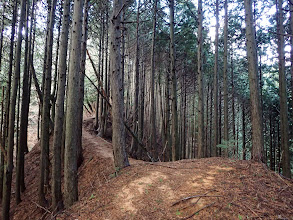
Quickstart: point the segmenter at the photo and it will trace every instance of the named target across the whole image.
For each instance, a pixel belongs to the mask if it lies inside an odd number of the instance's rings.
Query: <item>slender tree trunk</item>
[[[209,130],[209,157],[212,157],[213,146],[212,145],[212,134],[213,122],[212,118],[213,120],[213,112],[212,108],[213,104],[213,88],[211,84],[210,95],[210,118],[209,125],[210,123]]]
[[[120,49],[121,45],[121,34],[120,30],[121,20],[121,16],[120,9],[125,6],[122,4],[122,0],[114,0],[113,5],[113,10],[112,15],[110,21],[110,35],[111,39],[110,48],[110,65],[111,93],[113,98],[112,101],[112,127],[113,129],[112,140],[114,159],[114,163],[115,167],[119,169],[124,167],[129,166],[128,158],[125,149],[125,129],[123,119],[124,121],[124,102],[123,98],[122,85],[121,58],[121,53]]]
[[[273,125],[272,112],[269,117],[270,129],[270,169],[274,171],[275,169],[275,161],[274,154],[273,139]]]
[[[291,45],[290,58],[291,64],[290,68],[291,78],[291,129],[290,127],[291,133],[291,139],[293,139],[293,120],[292,122],[293,115],[292,110],[293,112],[293,5],[291,2],[290,7],[290,31],[291,35],[290,40]]]
[[[61,153],[62,140],[64,117],[64,102],[66,79],[67,61],[68,39],[69,32],[70,8],[70,4],[71,0],[65,0],[63,3],[63,11],[62,26],[60,48],[59,57],[58,72],[59,70],[58,77],[58,84],[56,106],[56,111],[54,123],[53,149],[52,177],[52,201],[53,209],[57,211],[63,207],[62,195],[61,186],[61,166],[62,162]]]
[[[259,82],[258,71],[256,45],[255,33],[255,29],[253,25],[252,4],[252,0],[247,0],[244,2],[245,8],[246,36],[247,53],[248,63],[249,78],[250,96],[251,108],[252,130],[252,159],[258,161],[263,161],[263,131],[262,108],[260,102]]]
[[[104,51],[105,29],[104,13],[101,13],[101,59],[100,76],[100,80],[103,87],[104,87],[103,82],[104,84]],[[98,135],[101,137],[104,137],[104,121],[103,117],[104,113],[104,103],[105,101],[102,96],[100,96],[100,100],[99,113],[100,122],[98,131]]]
[[[108,72],[109,74],[108,67],[108,51],[109,33],[108,35],[109,27],[109,23],[108,25],[109,17],[108,11],[109,9],[108,2],[107,0],[106,7],[106,36],[105,53],[105,91],[108,96],[109,96],[109,91],[108,84],[109,86],[108,79],[109,81]],[[104,111],[103,115],[104,125],[104,134],[106,134],[107,127],[108,115],[109,107],[108,107],[106,102],[104,102]],[[124,76],[123,78],[123,86],[124,84]],[[124,93],[124,85],[123,87],[123,95]],[[124,64],[123,65],[124,67]]]
[[[243,156],[243,160],[246,160],[246,128],[245,123],[246,125],[245,120],[245,105],[243,100],[242,107],[242,146]]]
[[[2,66],[2,61],[3,45],[3,36],[4,32],[5,18],[6,2],[3,2],[2,15],[2,20],[0,34],[0,72],[1,74]]]
[[[7,155],[7,163],[4,169],[5,171],[3,186],[2,214],[2,220],[9,220],[10,212],[11,187],[12,180],[13,164],[13,153],[14,143],[15,113],[15,109],[18,90],[20,77],[21,50],[22,38],[22,30],[24,25],[26,8],[26,1],[22,0],[21,3],[21,7],[19,23],[18,35],[16,52],[15,67],[15,71],[13,80],[13,84],[9,112],[8,140]]]
[[[219,136],[218,131],[219,133],[219,127],[218,123],[219,119],[218,114],[218,55],[218,45],[219,39],[218,35],[219,25],[219,0],[216,0],[216,23],[215,42],[215,56],[214,75],[214,116],[213,127],[214,133],[212,150],[211,155],[213,157],[217,156],[217,143],[218,145]]]
[[[285,65],[284,42],[284,29],[283,20],[284,20],[282,4],[283,4],[283,0],[278,0],[277,5],[277,22],[278,42],[279,64],[279,83],[280,105],[280,118],[281,148],[282,162],[281,160],[283,175],[291,179],[290,159],[289,148],[289,138],[288,115],[287,93],[286,84]]]
[[[6,149],[6,143],[8,142],[7,138],[8,138],[9,115],[10,107],[11,84],[12,75],[14,51],[14,40],[15,30],[17,15],[17,9],[18,9],[17,5],[17,1],[15,0],[13,4],[13,9],[12,22],[11,29],[10,46],[9,61],[8,80],[6,89],[5,106],[4,117],[4,121],[2,139],[2,143],[1,143],[4,149]],[[1,199],[3,195],[3,191],[4,171],[4,154],[2,151],[1,154],[0,175],[0,197]]]
[[[204,140],[204,103],[203,82],[202,63],[203,43],[202,28],[203,19],[202,4],[202,0],[198,0],[198,44],[197,59],[198,67],[197,71],[198,77],[197,79],[198,83],[198,131],[198,158],[203,158],[204,156],[204,145],[205,147]]]
[[[218,129],[219,129],[218,134],[218,143],[221,144],[222,142],[222,105],[221,107],[222,103],[222,90],[221,86],[222,86],[220,83],[219,90],[219,103],[218,101],[219,107],[218,106],[219,111],[218,113],[219,115],[218,120],[219,118]],[[220,156],[222,156],[224,151],[224,149],[220,148],[218,149],[219,155]]]
[[[140,44],[139,37],[139,25],[140,13],[140,9],[141,5],[140,4],[140,0],[138,2],[137,8],[136,25],[136,39],[135,58],[135,82],[134,87],[135,85],[134,92],[134,99],[133,112],[134,130],[135,134],[138,134],[138,117],[139,103],[138,105],[139,99],[139,59],[140,54],[139,51],[139,42]],[[136,158],[137,156],[138,147],[138,143],[136,139],[134,138],[132,138],[131,148],[131,152],[132,156]]]
[[[233,56],[233,52],[232,50],[231,61],[231,82],[232,92],[231,90],[232,96],[232,107],[231,105],[232,111],[232,124],[233,138],[234,142],[236,139],[236,135],[235,118],[235,96],[234,92],[235,94],[234,83],[234,73]]]
[[[152,31],[153,31],[152,35],[151,54],[151,81],[150,85],[151,99],[150,107],[151,127],[151,138],[150,142],[154,153],[154,157],[157,161],[159,154],[157,145],[156,128],[156,114],[155,97],[155,93],[154,89],[155,85],[155,79],[154,81],[155,75],[155,53],[156,33],[157,13],[157,0],[154,0],[153,13],[153,27]]]
[[[205,156],[204,154],[205,158],[206,156],[207,158],[210,153],[209,150],[210,148],[208,142],[208,137],[209,121],[209,99],[210,87],[210,83],[208,83],[207,91],[206,96],[206,114],[205,131],[205,146],[206,150],[205,151]]]
[[[50,109],[51,87],[51,83],[52,61],[53,35],[53,31],[55,20],[55,12],[57,0],[52,0],[49,23],[48,22],[47,41],[47,51],[46,57],[44,77],[43,96],[42,114],[41,133],[41,166],[40,170],[41,176],[40,174],[39,191],[39,201],[41,205],[45,206],[47,202],[45,196],[46,191],[49,187],[49,140],[50,131],[49,127],[50,123]]]
[[[228,117],[228,0],[225,0],[224,6],[225,10],[225,19],[224,24],[225,22],[224,29],[224,69],[223,73],[224,95],[223,93],[224,99],[224,141],[229,141],[229,136]],[[228,150],[226,149],[225,148],[224,153],[225,157],[228,157]]]
[[[25,53],[24,70],[23,79],[22,92],[21,115],[20,123],[19,140],[17,155],[16,172],[16,202],[18,205],[21,201],[20,192],[24,191],[25,187],[22,183],[24,182],[24,175],[22,172],[24,165],[24,157],[25,149],[27,149],[27,131],[28,124],[29,102],[29,96],[30,98],[29,91],[30,93],[29,86],[29,80],[30,76],[29,71],[29,66],[31,54],[31,48],[32,32],[31,32],[33,25],[32,21],[33,19],[33,12],[34,4],[33,2],[32,11],[30,33],[30,43],[29,40],[28,29],[29,7],[29,1],[26,7],[26,15],[25,34],[26,32],[25,41]]]
[[[170,95],[169,76],[169,73],[170,72],[166,71],[166,75],[165,82],[166,86],[165,93],[165,123],[166,137],[166,141],[165,145],[167,146],[168,152],[169,152],[168,157],[169,160],[172,159],[172,140],[170,132],[170,103],[169,99]]]
[[[141,85],[140,90],[141,88],[140,95],[140,109],[139,126],[140,126],[138,130],[138,134],[139,140],[143,140],[144,136],[144,118],[145,94],[145,69],[143,63],[142,64],[142,71],[140,75],[141,77]],[[142,149],[140,148],[138,148],[137,154],[136,154],[138,158],[141,158],[142,154]]]
[[[64,158],[65,158],[64,165],[64,201],[65,207],[68,207],[78,200],[78,193],[77,170],[77,162],[78,140],[80,137],[77,132],[77,125],[78,121],[76,118],[78,114],[79,102],[79,94],[80,92],[79,87],[81,56],[82,28],[83,6],[83,0],[74,0],[72,35],[70,57],[68,79],[68,94],[67,98],[66,121],[65,151]]]
[[[58,63],[59,55],[60,41],[61,31],[61,27],[62,17],[64,16],[61,16],[63,13],[63,7],[64,6],[60,7],[60,15],[61,13],[58,25],[57,43],[56,48],[55,65],[54,78],[53,85],[53,89],[51,97],[52,101],[52,111],[51,116],[52,114],[53,125],[55,124],[54,121],[55,120],[56,108],[57,85],[58,75]]]
[[[176,74],[175,59],[175,49],[174,28],[174,0],[170,0],[169,8],[170,12],[170,60],[171,58],[170,66],[171,74],[172,94],[172,99],[171,97],[172,103],[172,111],[171,109],[172,115],[172,161],[178,160],[179,158],[179,144],[178,123],[177,102],[177,81]]]
[[[82,146],[82,133],[83,113],[84,93],[84,78],[85,74],[86,58],[87,43],[88,33],[88,16],[89,4],[89,0],[84,0],[84,11],[83,18],[82,35],[81,56],[80,79],[79,77],[79,101],[78,114],[77,131],[79,138],[77,139],[78,143],[77,144],[78,148],[77,155],[77,164],[78,168],[82,163],[83,161]],[[104,126],[100,129],[104,130]]]

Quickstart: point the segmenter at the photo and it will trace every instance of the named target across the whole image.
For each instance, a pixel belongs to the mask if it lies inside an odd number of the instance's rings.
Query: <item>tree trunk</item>
[[[174,0],[170,0],[169,11],[170,9],[170,60],[171,58],[170,66],[171,74],[172,94],[171,98],[172,102],[172,111],[171,109],[172,115],[172,161],[178,160],[179,158],[179,144],[178,123],[177,102],[177,80],[176,76],[175,57],[175,49],[174,28]]]
[[[2,212],[2,220],[9,220],[10,209],[11,189],[12,178],[13,166],[13,153],[14,143],[15,113],[15,109],[18,90],[20,77],[21,50],[22,38],[22,29],[24,25],[25,17],[26,5],[26,1],[22,0],[21,3],[21,9],[20,14],[18,34],[17,43],[16,53],[15,66],[15,72],[13,80],[13,84],[9,112],[8,140],[7,155],[7,163],[4,169],[5,173],[3,185],[3,189]]]
[[[110,23],[110,35],[111,39],[110,48],[110,73],[111,83],[112,105],[112,125],[113,131],[112,140],[114,159],[114,164],[117,169],[120,169],[124,167],[129,166],[128,158],[125,149],[125,129],[123,120],[124,118],[124,102],[123,98],[122,85],[121,58],[121,53],[120,49],[121,43],[121,34],[120,30],[121,18],[120,10],[122,6],[122,0],[114,0],[113,5],[113,10]]]
[[[62,140],[64,117],[64,102],[66,79],[67,61],[68,40],[69,30],[70,8],[70,4],[71,0],[65,0],[63,3],[63,8],[62,29],[61,33],[59,53],[58,76],[58,84],[56,106],[56,110],[54,124],[53,149],[52,177],[52,200],[53,210],[57,211],[63,207],[62,195],[61,186],[61,167],[62,161],[61,154]]]
[[[138,127],[139,129],[138,121],[139,103],[138,105],[139,99],[139,55],[140,57],[139,50],[139,27],[140,9],[141,5],[140,4],[140,0],[138,2],[137,8],[136,25],[136,39],[135,58],[135,80],[134,96],[133,115],[133,129],[136,135],[137,133],[138,135]],[[135,138],[132,138],[131,149],[131,153],[134,158],[137,158],[138,144]]]
[[[233,52],[232,50],[231,57],[231,82],[232,92],[231,90],[232,96],[232,107],[231,105],[232,111],[232,127],[233,137],[233,141],[237,140],[236,139],[236,135],[235,118],[235,96],[234,92],[235,94],[234,83],[234,73],[233,56]]]
[[[29,1],[26,7],[26,15],[25,34],[26,32],[25,41],[25,54],[24,69],[23,78],[22,93],[21,114],[20,125],[18,149],[17,153],[16,174],[16,202],[18,205],[21,201],[20,192],[25,190],[24,181],[24,175],[22,172],[24,165],[24,157],[25,149],[27,149],[27,132],[28,124],[29,102],[29,96],[30,98],[29,89],[29,80],[30,76],[29,71],[29,65],[31,57],[32,27],[32,23],[33,17],[34,1],[32,7],[32,11],[30,33],[30,46],[29,43],[28,27],[29,9]]]
[[[279,65],[279,83],[280,105],[280,117],[281,149],[281,153],[282,157],[281,160],[283,175],[291,179],[290,159],[289,148],[289,138],[288,115],[287,93],[286,84],[285,65],[284,42],[284,29],[283,20],[284,20],[282,4],[283,4],[283,0],[278,0],[277,5],[277,21],[278,43]]]
[[[79,136],[77,144],[78,148],[77,155],[77,164],[78,168],[82,163],[83,161],[82,146],[82,134],[83,114],[84,93],[84,78],[85,74],[86,58],[87,43],[88,33],[88,16],[89,4],[89,0],[85,0],[84,3],[83,25],[82,28],[82,35],[81,56],[81,65],[80,69],[79,88],[79,98],[78,117],[77,128],[77,132]],[[100,129],[104,130],[104,126]]]
[[[46,191],[49,187],[49,152],[50,120],[50,109],[51,87],[51,83],[52,61],[53,37],[53,31],[55,20],[55,11],[57,0],[52,0],[49,23],[48,22],[47,39],[47,48],[44,77],[43,96],[42,114],[41,133],[41,165],[40,172],[39,193],[39,201],[41,205],[45,206],[47,202],[45,197]]]
[[[156,112],[155,97],[155,93],[154,89],[155,85],[155,79],[154,81],[155,75],[155,51],[156,33],[157,13],[157,0],[154,0],[153,13],[153,24],[152,35],[151,54],[151,81],[150,85],[151,99],[150,108],[151,128],[151,138],[150,143],[152,147],[154,154],[154,156],[155,160],[159,159],[159,154],[157,145],[156,126]]]
[[[290,65],[291,81],[291,117],[291,129],[290,127],[291,133],[291,139],[293,139],[293,120],[292,122],[293,114],[293,82],[293,5],[291,2],[290,7],[290,34],[291,32],[290,42],[291,46],[290,57],[291,67]]]
[[[217,147],[218,143],[219,137],[218,131],[219,133],[219,127],[218,123],[219,119],[218,114],[218,55],[218,45],[219,41],[218,37],[219,21],[219,0],[216,0],[216,23],[215,42],[215,56],[214,75],[214,116],[213,127],[214,133],[212,150],[211,155],[213,157],[217,156]]]
[[[269,117],[270,131],[270,169],[274,171],[275,169],[275,164],[274,149],[275,151],[273,144],[273,126],[272,111]]]
[[[229,1],[225,0],[224,6],[225,10],[225,19],[224,24],[225,22],[224,29],[224,62],[223,79],[224,95],[223,93],[224,99],[224,141],[229,141],[229,136],[228,117],[228,2]],[[224,152],[224,156],[227,157],[228,157],[228,149],[225,149]]]
[[[6,146],[8,135],[9,118],[10,102],[11,86],[12,70],[14,62],[13,63],[14,51],[14,42],[15,28],[17,16],[17,9],[18,9],[17,5],[17,1],[14,1],[13,9],[12,22],[11,29],[10,46],[9,61],[8,80],[6,89],[5,106],[4,117],[4,121],[2,137],[2,143],[1,143],[4,149],[6,149]],[[1,154],[0,175],[0,198],[2,198],[3,192],[4,171],[4,155],[2,151],[1,150]]]
[[[246,125],[245,120],[245,105],[243,100],[242,107],[242,141],[243,139],[242,144],[243,160],[246,160],[246,128],[245,123]]]
[[[256,48],[255,29],[253,25],[252,4],[252,0],[247,0],[244,2],[245,8],[246,35],[247,54],[248,62],[249,79],[250,95],[251,109],[252,131],[252,159],[256,161],[263,161],[263,131],[262,112],[262,108],[260,104],[259,80],[258,73],[257,57]]]
[[[197,62],[198,70],[197,68],[198,79],[197,77],[198,85],[198,158],[203,158],[204,156],[204,145],[205,147],[204,140],[204,100],[203,85],[202,60],[203,46],[202,27],[203,19],[202,4],[202,0],[198,0],[198,41]]]
[[[103,84],[104,80],[104,49],[105,51],[104,47],[105,29],[104,13],[102,11],[101,13],[101,56],[101,61],[99,69],[100,69],[100,73],[99,71],[100,77],[100,81],[102,85],[103,88],[104,86]],[[99,122],[98,134],[100,137],[104,137],[104,118],[103,120],[104,112],[104,105],[105,101],[101,95],[100,98],[99,104],[100,102],[99,111]]]
[[[65,207],[69,207],[78,200],[78,193],[77,170],[77,162],[78,140],[80,137],[77,132],[77,125],[78,121],[76,118],[78,114],[79,102],[79,94],[80,92],[79,87],[81,56],[82,28],[83,6],[83,0],[74,0],[74,7],[73,18],[72,35],[70,57],[68,79],[68,94],[67,98],[66,121],[65,151],[64,159],[65,157],[64,168],[64,201]]]
[[[6,2],[3,2],[2,15],[2,21],[0,33],[0,71],[1,73],[2,65],[2,61],[3,45],[3,40],[4,28],[5,22],[4,22],[5,20],[5,16]]]

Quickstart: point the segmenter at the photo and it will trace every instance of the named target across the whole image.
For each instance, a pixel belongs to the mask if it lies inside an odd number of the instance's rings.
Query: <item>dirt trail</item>
[[[293,219],[293,183],[283,179],[267,169],[261,164],[245,161],[241,161],[219,158],[211,158],[192,160],[183,160],[175,162],[157,163],[151,163],[130,159],[131,165],[117,173],[113,167],[112,144],[92,134],[92,120],[85,122],[83,134],[84,161],[78,171],[79,179],[79,201],[70,208],[65,210],[57,216],[57,219],[77,219],[81,220],[94,219],[181,219],[188,217],[192,219],[244,219],[248,218],[265,219]],[[37,145],[27,157],[26,166],[27,172],[26,182],[28,186],[24,196],[24,200],[17,208],[13,204],[14,219],[39,219],[42,215],[44,219],[51,219],[54,215],[37,206],[37,190],[39,150]]]

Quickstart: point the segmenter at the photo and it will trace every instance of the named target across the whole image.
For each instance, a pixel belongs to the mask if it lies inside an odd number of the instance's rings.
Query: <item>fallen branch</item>
[[[191,204],[180,209],[181,210],[183,210],[191,206],[192,205],[196,205],[202,197],[200,197],[195,201],[197,202],[191,203]],[[203,195],[206,195],[211,192],[212,192],[217,190],[210,190]]]
[[[211,196],[207,195],[195,195],[193,196],[187,197],[180,200],[172,204],[171,206],[174,206],[180,203],[181,202],[191,199],[195,198],[210,197],[224,197],[220,195],[209,195]]]
[[[52,214],[52,212],[44,207],[33,201],[32,201],[36,206],[42,209],[47,213]]]
[[[204,209],[209,207],[215,204],[217,202],[213,202],[213,203],[207,205],[203,207],[189,216],[182,218],[180,218],[184,220],[187,219],[194,217],[193,216],[197,214]]]

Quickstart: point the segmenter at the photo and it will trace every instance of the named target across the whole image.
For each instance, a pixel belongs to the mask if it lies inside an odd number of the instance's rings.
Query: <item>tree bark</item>
[[[14,51],[14,46],[15,30],[17,15],[17,9],[18,9],[17,5],[17,1],[15,0],[14,2],[13,9],[12,22],[11,29],[10,46],[9,61],[8,80],[6,89],[5,106],[4,117],[4,121],[2,137],[2,143],[1,143],[4,149],[6,149],[6,145],[8,136],[9,116],[10,105],[11,85],[12,74]],[[0,175],[0,198],[2,198],[3,192],[4,171],[4,155],[2,151],[1,150],[1,154]]]
[[[280,117],[281,149],[281,153],[282,157],[281,160],[283,175],[291,179],[290,159],[289,148],[289,137],[288,114],[287,93],[286,84],[285,65],[284,42],[284,35],[283,37],[284,29],[284,24],[283,26],[284,18],[282,5],[284,0],[277,0],[277,23],[278,43],[279,65],[279,83],[280,105]]]
[[[78,146],[77,157],[77,164],[78,168],[82,163],[83,161],[82,146],[82,134],[83,114],[84,93],[84,79],[85,75],[86,57],[87,44],[88,32],[88,16],[89,4],[89,0],[84,0],[84,11],[83,16],[82,35],[81,56],[81,62],[79,84],[79,98],[78,117],[77,128],[77,132],[79,136],[77,146]],[[103,126],[101,129],[104,130]]]
[[[30,33],[30,43],[29,40],[28,30],[29,6],[29,1],[26,6],[26,15],[25,34],[26,32],[25,41],[25,53],[24,70],[23,77],[22,94],[21,113],[19,137],[19,141],[18,145],[19,147],[17,152],[16,175],[16,202],[18,205],[21,201],[20,192],[25,190],[24,181],[24,174],[22,173],[24,166],[24,157],[25,149],[27,149],[27,137],[28,119],[30,95],[29,84],[30,73],[29,72],[29,65],[31,57],[31,50],[32,30],[33,24],[32,20],[34,19],[33,17],[34,1],[32,7],[32,11]]]
[[[245,105],[243,100],[242,107],[242,146],[243,158],[241,159],[246,160],[246,128],[245,123],[246,125],[245,120]]]
[[[62,27],[60,41],[61,39],[59,51],[58,78],[58,84],[56,106],[56,110],[54,124],[53,147],[53,152],[52,175],[52,201],[53,209],[57,211],[63,207],[62,195],[61,186],[61,167],[62,161],[61,154],[62,140],[64,117],[64,101],[66,80],[67,62],[66,63],[67,58],[68,42],[69,29],[70,11],[70,4],[71,0],[65,0],[63,3],[63,10]]]
[[[74,3],[73,21],[72,32],[72,37],[68,78],[68,94],[67,99],[66,122],[65,152],[64,173],[64,201],[65,207],[69,207],[78,200],[78,190],[77,167],[77,153],[78,148],[77,144],[80,137],[77,132],[77,125],[78,121],[77,119],[79,104],[79,87],[81,56],[82,29],[83,7],[83,0],[75,0]]]
[[[150,107],[151,127],[151,138],[150,143],[152,147],[154,154],[154,156],[155,160],[159,159],[159,154],[157,146],[156,126],[156,112],[155,97],[155,93],[154,89],[155,85],[155,79],[154,81],[155,75],[155,51],[156,35],[157,15],[157,0],[154,0],[153,11],[153,24],[152,35],[151,54],[151,81],[150,85],[151,99]]]
[[[203,78],[202,67],[203,61],[202,63],[203,43],[202,28],[203,19],[202,4],[202,0],[198,0],[198,43],[197,60],[198,70],[197,68],[198,79],[197,77],[198,85],[198,136],[198,158],[203,158],[204,156],[204,145],[205,147],[204,138],[204,103],[203,82]]]
[[[136,135],[137,133],[138,135],[139,123],[138,118],[139,106],[138,101],[139,103],[139,77],[140,73],[139,68],[139,64],[140,58],[139,60],[140,55],[139,50],[140,42],[139,37],[139,25],[140,13],[140,9],[141,5],[140,4],[140,0],[138,0],[137,10],[136,23],[136,39],[135,58],[135,73],[134,96],[133,115],[133,122],[134,126],[133,129]],[[137,158],[138,144],[135,138],[132,138],[131,149],[131,153],[133,157]]]
[[[179,158],[179,142],[178,123],[177,102],[177,79],[176,74],[175,59],[176,61],[175,54],[175,49],[174,28],[174,0],[170,0],[169,8],[170,12],[170,60],[171,58],[170,66],[171,76],[172,94],[171,98],[172,102],[172,106],[171,110],[172,114],[172,132],[171,130],[172,136],[172,161],[178,160]]]
[[[44,75],[43,98],[43,102],[41,114],[42,114],[41,131],[41,166],[40,170],[39,195],[39,201],[41,205],[45,206],[47,202],[45,196],[46,191],[49,186],[49,147],[50,125],[50,109],[51,87],[52,63],[53,36],[53,31],[55,20],[55,12],[57,0],[52,0],[50,13],[50,17],[48,25],[47,36],[47,41],[46,60],[44,69],[45,69]]]
[[[120,169],[129,166],[128,158],[125,149],[125,129],[123,120],[124,118],[124,107],[123,92],[122,88],[123,84],[122,80],[121,61],[121,53],[120,49],[121,45],[121,34],[120,30],[121,20],[121,14],[120,9],[126,6],[122,5],[122,0],[114,0],[113,5],[113,10],[112,15],[110,21],[110,41],[111,39],[110,48],[110,71],[112,102],[112,126],[113,130],[112,139],[114,162],[115,168]]]
[[[247,0],[244,2],[245,8],[246,35],[247,54],[248,64],[249,79],[250,95],[251,113],[252,127],[252,159],[256,161],[263,161],[263,131],[262,108],[260,102],[259,82],[258,71],[256,45],[255,33],[255,29],[253,25],[252,4],[252,0]]]
[[[229,1],[225,0],[224,6],[225,10],[224,33],[224,68],[223,73],[224,95],[223,93],[224,99],[224,141],[229,141],[229,136],[228,117],[228,2]],[[228,149],[225,149],[224,152],[224,156],[227,157],[228,157]]]
[[[219,0],[216,0],[216,23],[215,42],[215,55],[214,74],[214,96],[213,94],[214,100],[214,112],[213,131],[214,129],[213,143],[211,155],[213,157],[217,156],[217,148],[219,137],[219,127],[218,123],[219,119],[218,114],[218,56],[219,58],[218,52],[219,36],[218,38],[219,22]]]
[[[9,112],[8,140],[7,152],[7,156],[8,160],[6,165],[4,169],[5,173],[3,185],[3,189],[2,212],[2,220],[9,220],[10,214],[10,210],[11,188],[12,179],[13,165],[13,153],[14,143],[15,113],[15,109],[18,90],[20,77],[21,50],[22,38],[22,31],[24,24],[25,18],[26,4],[26,0],[21,0],[21,6],[19,24],[17,44],[16,52],[15,65],[15,71],[13,81],[11,98]]]

